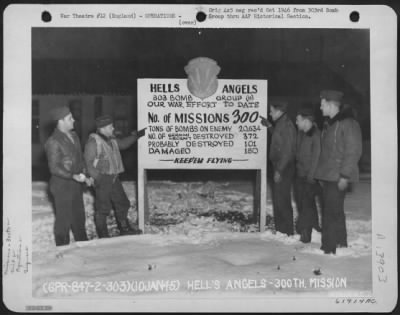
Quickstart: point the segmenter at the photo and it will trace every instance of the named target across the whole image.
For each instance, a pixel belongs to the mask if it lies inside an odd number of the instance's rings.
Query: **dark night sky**
[[[369,30],[349,29],[201,29],[151,28],[33,28],[32,33],[32,70],[33,94],[116,94],[127,94],[135,96],[137,78],[187,78],[183,68],[192,58],[202,56],[216,60],[221,69],[218,78],[229,79],[268,79],[268,95],[305,98],[319,107],[319,91],[331,84],[338,84],[329,88],[343,88],[355,97],[365,134],[369,137],[370,113],[370,101]]]
[[[341,77],[369,102],[369,30],[329,29],[220,29],[112,28],[39,28],[32,31],[32,54],[34,61],[52,60],[53,62],[65,60],[80,62],[80,69],[85,61],[127,64],[137,68],[138,75],[141,75],[140,65],[144,65],[148,76],[165,77],[186,77],[183,68],[192,57],[204,56],[215,59],[222,68],[219,78],[226,78],[246,74],[246,69],[261,72],[271,64],[277,65],[291,63],[314,66],[322,63]],[[127,69],[127,72],[135,72],[135,69]]]

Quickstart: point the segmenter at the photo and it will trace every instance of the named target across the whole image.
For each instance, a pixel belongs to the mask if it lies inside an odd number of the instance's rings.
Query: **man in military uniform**
[[[85,226],[85,213],[83,199],[83,190],[82,183],[86,182],[90,186],[90,182],[85,175],[85,166],[80,143],[78,136],[74,131],[74,120],[70,111],[66,106],[55,108],[52,112],[52,118],[58,123],[53,133],[45,143],[45,149],[47,156],[51,177],[49,185],[50,191],[54,198],[55,206],[55,225],[54,229],[56,246],[66,245],[70,243],[69,231],[72,230],[75,241],[87,241],[87,236]]]
[[[320,153],[320,132],[314,121],[315,121],[314,111],[310,108],[303,108],[298,111],[296,119],[296,123],[298,127],[296,157],[296,175],[295,192],[297,208],[299,214],[296,226],[296,230],[301,236],[300,241],[308,244],[311,240],[312,230],[314,227],[317,231],[321,231],[319,226],[318,215],[315,197],[319,195],[320,187],[314,178],[317,165]]]
[[[336,247],[347,247],[347,235],[344,208],[344,201],[346,190],[351,182],[357,182],[359,177],[358,163],[361,157],[362,151],[362,140],[360,127],[358,123],[352,116],[351,110],[342,110],[341,106],[343,96],[343,92],[332,90],[325,90],[320,93],[321,103],[321,109],[323,116],[328,117],[323,129],[321,137],[321,153],[315,174],[315,178],[321,181],[323,189],[322,235],[322,244],[321,249],[327,254],[336,253]]]
[[[294,235],[293,222],[293,209],[291,203],[291,188],[294,176],[295,168],[294,162],[295,160],[296,131],[293,123],[286,113],[288,104],[284,102],[277,102],[270,105],[270,115],[275,125],[269,128],[272,132],[269,156],[273,167],[273,207],[275,227],[276,231],[290,235]],[[262,117],[261,123],[265,126],[270,126],[267,120]]]
[[[138,140],[138,136],[144,135],[134,132],[129,136],[122,139],[115,138],[114,133],[113,120],[111,116],[106,115],[97,118],[96,121],[97,132],[91,134],[85,147],[84,155],[89,173],[94,180],[95,192],[95,222],[97,233],[99,238],[104,238],[109,236],[106,220],[113,205],[115,210],[115,215],[118,227],[120,231],[120,235],[129,235],[142,233],[139,229],[135,229],[130,226],[127,216],[130,204],[119,178],[119,174],[124,172],[120,151],[129,147]]]

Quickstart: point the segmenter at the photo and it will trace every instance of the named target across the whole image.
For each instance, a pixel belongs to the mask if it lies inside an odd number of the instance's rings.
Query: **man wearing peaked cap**
[[[87,241],[87,236],[85,226],[85,213],[83,201],[83,190],[82,183],[85,182],[90,186],[90,182],[86,175],[86,169],[81,149],[79,138],[74,131],[74,119],[68,107],[64,106],[54,108],[51,112],[52,118],[58,123],[53,133],[45,143],[45,148],[49,166],[51,177],[49,185],[50,191],[54,198],[55,204],[55,225],[54,229],[56,246],[66,245],[70,243],[69,234],[71,228],[75,241]]]
[[[109,237],[107,222],[107,217],[114,205],[117,224],[120,231],[120,235],[135,234],[141,233],[141,231],[131,227],[127,217],[130,206],[130,202],[124,190],[118,175],[124,171],[120,150],[126,149],[136,142],[138,138],[144,135],[144,130],[132,132],[130,136],[120,139],[114,136],[113,118],[108,115],[104,115],[95,119],[97,131],[91,134],[85,147],[84,155],[89,173],[94,179],[96,200],[95,198],[95,220],[96,230],[99,238]]]
[[[343,93],[339,91],[328,90],[321,92],[321,109],[323,116],[328,118],[321,135],[321,151],[314,177],[322,183],[323,195],[322,228],[322,244],[321,249],[327,254],[331,253],[336,254],[336,248],[341,247],[347,247],[347,236],[346,223],[344,209],[344,200],[346,191],[350,182],[357,182],[359,176],[358,163],[361,157],[362,151],[362,145],[361,130],[357,121],[353,118],[350,110],[341,107]]]
[[[54,121],[57,121],[63,118],[69,114],[70,114],[70,109],[66,106],[62,106],[60,107],[55,107],[51,112],[51,116]]]
[[[313,123],[315,120],[315,114],[313,109],[308,107],[306,107],[299,109],[297,112],[297,117],[300,116],[303,118],[307,119],[311,122]]]
[[[95,122],[96,124],[96,128],[98,129],[104,127],[108,125],[113,124],[113,118],[109,115],[104,115],[104,116],[97,117]]]
[[[334,90],[322,90],[320,93],[320,98],[329,101],[341,102],[344,95],[344,93],[340,91]]]

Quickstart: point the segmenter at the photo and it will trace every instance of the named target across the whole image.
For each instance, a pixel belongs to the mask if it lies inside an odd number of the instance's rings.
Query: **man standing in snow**
[[[142,233],[141,231],[130,226],[127,216],[130,204],[119,178],[119,174],[124,171],[120,150],[128,148],[137,141],[138,137],[144,134],[139,135],[136,131],[126,138],[118,139],[114,136],[113,120],[111,116],[106,115],[97,118],[96,121],[97,132],[91,134],[86,145],[84,154],[89,173],[94,180],[95,192],[95,222],[97,233],[99,238],[109,237],[106,219],[110,212],[112,205],[114,205],[117,224],[120,231],[120,235],[129,235]]]
[[[77,135],[74,131],[74,120],[70,111],[66,106],[55,108],[52,112],[52,118],[57,121],[57,125],[53,133],[45,143],[45,149],[48,161],[51,177],[49,184],[50,191],[54,198],[55,204],[55,227],[54,229],[56,246],[66,245],[70,243],[69,232],[71,228],[75,241],[87,241],[87,236],[85,226],[85,213],[83,199],[82,183],[85,182],[90,186],[90,182],[85,175],[85,168],[80,141]]]
[[[286,113],[288,104],[284,102],[277,102],[270,105],[270,114],[274,123],[271,140],[269,156],[273,167],[273,203],[273,207],[275,227],[276,231],[290,235],[294,235],[293,222],[293,209],[291,203],[291,188],[294,176],[295,168],[294,162],[295,158],[296,142],[296,131],[293,123]],[[270,127],[269,123],[265,118],[261,117],[262,119],[261,123],[266,127]]]
[[[325,90],[320,93],[322,114],[328,118],[323,129],[321,139],[321,152],[315,175],[315,178],[321,181],[323,189],[322,235],[322,244],[321,249],[327,254],[331,253],[336,254],[336,247],[347,247],[347,235],[344,208],[344,203],[345,193],[349,183],[358,181],[359,174],[358,163],[361,157],[362,147],[361,131],[358,123],[353,117],[351,111],[341,109],[341,104],[343,96],[343,92],[332,90]]]
[[[297,232],[301,235],[300,241],[307,243],[311,242],[312,229],[314,228],[318,231],[320,231],[317,208],[315,198],[318,193],[319,195],[320,188],[319,184],[314,180],[315,172],[319,158],[321,148],[320,143],[320,132],[315,123],[315,116],[312,108],[303,108],[298,111],[296,119],[296,123],[298,127],[296,157],[296,177],[295,190],[296,202],[299,215],[296,227]]]

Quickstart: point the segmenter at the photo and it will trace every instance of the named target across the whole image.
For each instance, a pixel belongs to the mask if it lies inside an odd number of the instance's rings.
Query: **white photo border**
[[[308,19],[268,20],[268,28],[321,28],[370,29],[371,148],[372,172],[372,263],[374,304],[337,304],[334,297],[272,297],[229,300],[207,299],[158,299],[163,303],[154,303],[155,299],[136,298],[112,300],[96,299],[38,299],[32,297],[32,271],[3,276],[4,302],[9,309],[15,311],[28,311],[25,305],[52,305],[52,311],[194,311],[234,311],[238,312],[261,311],[358,311],[391,311],[397,303],[397,143],[397,15],[390,7],[381,5],[311,5],[315,7],[338,8],[338,14],[325,14]],[[22,238],[23,251],[27,248],[27,253],[31,258],[32,217],[31,156],[31,125],[32,75],[31,36],[33,27],[133,27],[258,28],[266,27],[265,21],[259,20],[236,21],[232,23],[227,20],[207,20],[202,23],[182,25],[166,19],[154,23],[154,19],[129,20],[61,19],[61,13],[70,14],[75,12],[96,14],[100,11],[110,12],[133,11],[143,14],[150,6],[152,12],[169,12],[182,16],[182,20],[192,21],[199,11],[209,12],[210,7],[248,7],[249,5],[99,5],[46,5],[17,4],[8,6],[4,12],[4,103],[3,142],[4,146],[3,173],[3,258],[8,254],[4,241],[7,237]],[[51,12],[53,19],[48,25],[40,19],[44,10]],[[350,21],[349,14],[356,9],[362,17],[357,24]],[[377,251],[384,254],[384,271],[378,262]],[[387,275],[386,282],[378,281],[381,274]]]

